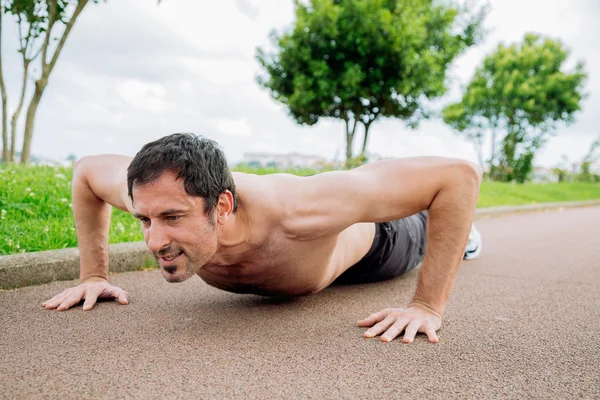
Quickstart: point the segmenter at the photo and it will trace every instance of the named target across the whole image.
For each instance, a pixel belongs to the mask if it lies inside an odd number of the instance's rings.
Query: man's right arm
[[[68,289],[42,304],[46,309],[66,310],[85,298],[84,310],[92,308],[98,297],[116,298],[123,304],[127,304],[127,292],[108,283],[108,266],[109,262],[108,247],[108,239],[112,206],[125,211],[131,210],[131,202],[127,195],[126,177],[128,164],[132,161],[130,157],[115,155],[102,155],[85,157],[77,161],[74,167],[72,183],[72,204],[80,254],[80,283],[77,287]]]
[[[111,213],[111,205],[125,211],[129,208],[127,196],[126,175],[131,158],[117,155],[88,156],[79,160],[74,167],[72,183],[72,197],[73,211],[80,255],[80,280],[83,281],[91,277],[97,277],[108,279],[108,241]]]

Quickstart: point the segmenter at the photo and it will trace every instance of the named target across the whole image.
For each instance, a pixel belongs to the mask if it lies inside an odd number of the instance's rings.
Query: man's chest
[[[370,247],[374,232],[374,224],[358,224],[335,236],[323,237],[315,240],[305,241],[290,240],[280,237],[272,238],[267,244],[248,253],[243,259],[233,263],[217,265],[211,264],[204,267],[198,274],[206,283],[221,289],[238,293],[250,293],[266,295],[298,295],[307,294],[321,290],[326,287],[348,268],[361,259]]]
[[[321,287],[324,277],[328,274],[336,244],[335,238],[328,238],[317,242],[303,242],[280,239],[272,240],[267,245],[253,251],[237,262],[223,265],[207,264],[198,274],[206,283],[221,289],[238,293],[251,293],[269,295],[300,295],[316,291]]]

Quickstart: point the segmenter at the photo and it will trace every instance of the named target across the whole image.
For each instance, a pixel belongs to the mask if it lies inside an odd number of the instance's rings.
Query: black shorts
[[[414,269],[422,260],[425,253],[427,238],[426,230],[428,212],[424,211],[402,219],[381,223],[375,223],[376,231],[372,245],[369,251],[359,262],[352,266],[336,279],[335,283],[366,283],[387,280],[400,276]]]

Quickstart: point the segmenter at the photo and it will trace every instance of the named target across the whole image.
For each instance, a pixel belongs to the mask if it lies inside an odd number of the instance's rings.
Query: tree
[[[14,160],[16,135],[16,123],[24,104],[27,82],[29,78],[31,63],[41,54],[40,75],[36,81],[33,95],[29,102],[26,115],[23,146],[21,154],[21,163],[28,164],[30,159],[30,150],[36,112],[43,94],[48,84],[48,80],[69,35],[78,17],[88,3],[88,0],[4,0],[3,14],[11,14],[18,22],[19,52],[22,56],[23,66],[23,74],[20,99],[18,105],[11,121],[12,134],[10,151],[8,151],[8,142],[7,133],[5,128],[7,116],[3,107],[3,161],[9,161]],[[6,95],[6,91],[2,82],[3,105]],[[90,0],[95,4],[99,0]]]
[[[580,104],[585,95],[582,91],[586,78],[583,61],[578,62],[573,71],[562,71],[569,52],[560,41],[542,37],[536,34],[526,34],[522,43],[508,46],[500,44],[494,53],[486,57],[482,65],[477,69],[460,102],[446,106],[442,113],[445,122],[474,142],[483,167],[482,143],[487,133],[491,133],[491,155],[488,161],[491,179],[524,182],[532,170],[535,153],[554,132],[558,123],[568,124],[573,122],[575,113],[581,109]]]
[[[30,77],[30,64],[40,55],[41,47],[35,48],[36,41],[42,33],[47,22],[46,16],[35,11],[40,7],[40,1],[34,1],[12,0],[12,2],[7,2],[6,10],[16,18],[18,25],[17,31],[18,31],[19,46],[18,51],[21,55],[23,68],[23,73],[21,83],[21,91],[17,106],[11,119],[10,142],[10,152],[8,158],[8,162],[15,162],[17,127],[17,122],[23,107],[27,88],[27,84]]]
[[[2,75],[2,61],[0,53],[0,86],[3,102],[3,160],[14,160],[15,153],[16,123],[22,109],[25,95],[27,82],[30,76],[30,66],[41,53],[40,68],[41,73],[35,82],[35,87],[33,95],[28,104],[24,132],[24,138],[21,156],[21,164],[28,164],[30,160],[30,153],[36,112],[49,81],[50,76],[69,36],[79,16],[88,3],[98,4],[99,0],[0,0],[4,7],[0,9],[0,28],[2,14],[10,14],[15,17],[18,24],[19,42],[19,52],[22,56],[23,66],[23,76],[19,103],[11,121],[12,130],[11,147],[7,157],[8,142],[6,130],[6,92]],[[157,0],[157,4],[161,4],[161,0]],[[0,44],[2,38],[0,29]]]
[[[8,140],[7,121],[8,117],[7,108],[7,97],[6,88],[3,75],[2,64],[2,20],[5,8],[4,0],[0,0],[0,92],[2,99],[2,137],[3,141],[2,156],[2,162],[8,162],[10,157],[8,145]]]
[[[557,177],[558,182],[563,182],[570,181],[572,176],[569,165],[569,159],[564,153],[561,157],[561,162],[552,169],[553,174]]]
[[[600,134],[595,141],[590,145],[590,148],[587,153],[583,158],[581,162],[581,170],[577,177],[577,181],[588,182],[597,182],[600,177],[596,174],[592,173],[591,168],[594,163],[600,160]]]
[[[345,123],[346,145],[346,164],[351,165],[353,158],[353,144],[358,123],[364,126],[364,138],[360,158],[365,156],[370,125],[381,116],[403,119],[412,127],[417,126],[419,120],[428,116],[424,101],[444,95],[447,68],[456,57],[481,37],[480,27],[485,11],[480,9],[470,12],[466,8],[431,0],[311,0],[307,6],[295,0],[296,12],[295,27],[279,36],[273,31],[270,36],[277,49],[272,55],[258,47],[256,56],[266,75],[257,77],[258,84],[270,91],[271,97],[288,106],[290,114],[298,124],[312,126],[322,118],[342,119]]]
[[[50,75],[55,66],[59,56],[70,33],[78,17],[88,3],[88,0],[33,0],[34,2],[39,3],[41,7],[34,9],[35,16],[46,16],[45,25],[40,29],[42,33],[41,54],[41,76],[35,83],[34,93],[29,103],[26,116],[23,146],[21,154],[21,164],[29,164],[31,144],[36,112],[43,94],[47,86]],[[60,25],[64,25],[64,30],[58,39],[58,43],[54,49],[50,48],[51,40],[53,29]],[[94,4],[99,0],[92,0]]]

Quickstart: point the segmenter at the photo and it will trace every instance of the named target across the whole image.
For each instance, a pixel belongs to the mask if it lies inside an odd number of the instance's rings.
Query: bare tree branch
[[[25,47],[23,43],[22,24],[22,18],[20,14],[18,14],[17,17],[17,23],[18,21],[17,29],[19,44],[19,45],[21,49]]]
[[[62,49],[71,30],[74,25],[76,20],[85,6],[89,0],[79,0],[76,8],[72,16],[67,24],[64,32],[54,53],[52,59],[49,64],[48,75],[52,70],[56,63]]]
[[[47,52],[50,40],[51,33],[56,20],[57,4],[57,0],[48,0],[49,7],[48,26],[42,47],[42,71],[45,71],[47,64],[46,59],[47,61]]]

